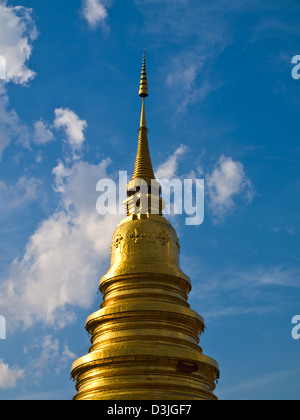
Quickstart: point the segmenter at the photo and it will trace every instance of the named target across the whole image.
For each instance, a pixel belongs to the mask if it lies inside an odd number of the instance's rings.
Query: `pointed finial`
[[[144,56],[143,63],[142,74],[141,78],[139,96],[143,98],[144,98],[149,96],[148,87],[147,75],[146,68],[146,54],[144,49]]]
[[[145,50],[144,55],[142,75],[139,96],[143,98],[140,124],[139,135],[138,149],[135,166],[133,177],[132,179],[144,179],[150,186],[152,178],[155,179],[151,161],[148,142],[146,121],[145,104],[145,99],[148,95],[148,86],[146,68],[146,63]]]
[[[127,194],[128,198],[123,202],[128,216],[134,215],[137,216],[138,214],[143,215],[147,214],[162,215],[162,210],[166,207],[161,196],[161,185],[156,181],[151,160],[148,141],[148,131],[146,123],[145,103],[145,99],[148,95],[148,86],[146,68],[145,50],[144,55],[142,75],[139,96],[143,98],[139,132],[138,148],[132,180],[128,183],[127,190]],[[136,201],[136,194],[138,194],[138,201]]]

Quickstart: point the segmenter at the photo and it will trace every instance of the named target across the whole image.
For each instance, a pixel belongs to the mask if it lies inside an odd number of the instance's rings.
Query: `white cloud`
[[[106,23],[106,22],[108,15],[107,9],[108,5],[108,1],[106,0],[83,0],[83,6],[82,11],[85,18],[91,27],[95,28],[96,26],[100,24],[105,27],[107,28]]]
[[[181,67],[179,69],[180,61],[177,56],[177,65],[174,66],[175,70],[171,73],[170,72],[168,76],[166,82],[168,86],[173,87],[177,86],[178,87],[184,87],[184,89],[189,90],[191,89],[196,78],[199,70],[200,69],[196,67],[203,67],[203,63],[199,63],[202,65],[200,66],[196,66],[194,62],[188,66],[183,65],[183,62]]]
[[[85,120],[81,120],[76,114],[75,112],[67,108],[60,108],[55,110],[55,114],[54,127],[58,129],[63,129],[66,134],[66,141],[70,147],[73,155],[73,158],[78,157],[77,153],[81,151],[83,144],[85,140],[84,132],[87,127],[87,123]]]
[[[26,367],[26,371],[27,375],[33,374],[35,377],[40,378],[46,373],[53,369],[51,365],[55,365],[55,370],[58,374],[62,368],[66,366],[64,365],[71,360],[76,360],[76,355],[71,351],[66,343],[62,346],[58,339],[49,334],[45,336],[36,338],[33,344],[29,345],[24,348],[24,353],[32,355],[33,352],[38,351],[38,357],[31,357]]]
[[[6,389],[15,388],[18,380],[22,379],[24,376],[24,370],[23,370],[18,367],[9,367],[9,365],[5,363],[3,359],[0,359],[0,389]]]
[[[177,171],[180,158],[187,152],[188,148],[184,145],[180,145],[170,157],[158,167],[155,173],[155,175],[158,180],[161,179],[166,179],[170,180],[177,176]]]
[[[0,80],[0,160],[3,152],[8,146],[14,137],[18,137],[23,146],[28,147],[29,143],[28,129],[21,122],[16,112],[8,109],[9,100],[4,87],[6,83],[11,82],[22,85],[27,83],[35,77],[35,72],[28,68],[27,63],[32,53],[32,42],[37,38],[37,31],[31,15],[32,10],[21,6],[12,7],[7,5],[6,1],[0,2],[0,54],[5,65],[5,75],[5,80]]]
[[[46,123],[41,120],[34,122],[34,130],[33,141],[38,144],[43,145],[44,145],[53,140],[54,138],[52,131],[48,128]]]
[[[19,141],[23,146],[28,147],[29,141],[29,132],[27,128],[20,120],[15,110],[9,110],[9,99],[2,85],[0,83],[0,161],[4,151],[9,145],[13,138],[18,138]]]
[[[3,86],[0,83],[0,160],[1,160],[3,153],[12,141],[22,145],[25,148],[31,150],[31,144],[34,143],[38,145],[44,145],[54,140],[54,136],[51,130],[51,125],[41,119],[33,123],[33,128],[26,125],[21,121],[17,113],[14,109],[9,109],[9,98]],[[72,122],[70,117],[70,124]]]
[[[221,220],[235,209],[236,206],[235,199],[241,198],[248,203],[252,201],[254,193],[250,179],[246,176],[242,162],[235,161],[229,157],[221,156],[214,169],[213,172],[206,177],[206,183],[208,191],[208,198],[210,207],[216,220]]]
[[[25,84],[35,77],[35,73],[26,66],[32,52],[32,43],[37,37],[37,31],[31,15],[32,9],[19,6],[12,7],[7,5],[6,1],[0,3],[0,54],[4,57],[6,64],[6,78],[5,82],[13,82],[19,84]]]
[[[43,221],[28,241],[23,257],[15,260],[10,268],[10,273],[2,282],[0,286],[0,307],[15,328],[21,327],[26,329],[38,323],[57,328],[61,328],[75,320],[75,308],[86,308],[91,305],[98,287],[99,277],[109,266],[110,245],[114,230],[121,216],[99,216],[96,211],[96,204],[97,198],[96,186],[99,179],[108,177],[106,170],[109,161],[105,160],[98,165],[93,165],[80,161],[75,162],[71,167],[66,168],[62,162],[54,169],[55,187],[61,196],[60,206],[48,219]]]
[[[198,47],[197,50],[189,52],[185,51],[181,54],[174,57],[168,66],[168,75],[166,79],[166,84],[172,93],[178,105],[177,112],[181,113],[185,111],[186,107],[191,104],[200,103],[207,99],[210,93],[219,88],[223,84],[215,80],[213,83],[210,79],[210,75],[205,66],[208,64],[211,59],[211,51],[202,53]]]
[[[205,186],[207,203],[212,213],[213,221],[218,222],[222,221],[225,217],[229,215],[239,206],[249,204],[252,200],[254,196],[254,190],[250,180],[245,173],[243,164],[229,157],[221,156],[211,173],[205,172],[199,163],[195,166],[194,170],[191,166],[189,174],[178,174],[179,162],[188,151],[188,147],[182,144],[175,151],[172,155],[168,157],[166,161],[160,164],[155,173],[156,179],[161,180],[165,179],[170,180],[177,178],[182,179],[201,179],[205,178]]]
[[[35,201],[37,199],[41,183],[37,178],[31,177],[22,176],[17,182],[16,184],[9,185],[5,182],[0,180],[0,220],[5,216],[15,209],[22,209],[31,202]]]

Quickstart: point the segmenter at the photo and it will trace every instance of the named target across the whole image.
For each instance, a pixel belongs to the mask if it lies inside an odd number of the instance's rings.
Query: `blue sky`
[[[292,58],[300,53],[300,6],[298,0],[217,0],[213,2],[198,0],[88,0],[43,1],[31,0],[7,1],[0,0],[0,54],[7,59],[6,79],[0,82],[0,313],[6,319],[6,340],[0,340],[0,399],[71,399],[76,390],[69,376],[72,362],[89,350],[89,338],[84,328],[86,317],[100,306],[101,296],[97,291],[99,279],[109,269],[109,251],[112,234],[121,216],[99,216],[96,211],[96,182],[103,177],[117,179],[119,170],[133,171],[141,103],[138,93],[143,51],[147,50],[147,65],[150,94],[146,106],[152,161],[157,174],[181,178],[205,178],[205,222],[199,226],[185,226],[185,215],[170,218],[180,237],[182,269],[191,277],[193,288],[189,301],[192,307],[205,318],[207,329],[201,341],[204,353],[220,362],[221,377],[215,393],[221,399],[300,399],[299,341],[291,339],[292,317],[300,313],[299,216],[300,175],[299,170],[300,147],[299,142],[300,81],[292,78]]]

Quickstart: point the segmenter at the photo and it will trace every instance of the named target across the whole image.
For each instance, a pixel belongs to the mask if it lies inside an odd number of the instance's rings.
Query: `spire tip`
[[[148,85],[146,67],[146,52],[144,48],[144,53],[143,64],[141,80],[140,85],[139,96],[143,98],[145,98],[149,96]]]

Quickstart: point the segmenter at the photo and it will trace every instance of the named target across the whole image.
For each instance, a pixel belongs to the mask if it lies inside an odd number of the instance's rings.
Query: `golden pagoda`
[[[111,248],[111,268],[100,282],[100,290],[103,295],[103,301],[98,311],[88,317],[85,327],[91,336],[91,346],[87,355],[80,358],[73,363],[71,375],[75,379],[77,393],[74,400],[218,400],[214,393],[215,383],[219,376],[219,368],[217,362],[204,355],[199,344],[199,337],[205,327],[203,318],[191,309],[188,303],[188,295],[191,290],[191,281],[181,270],[179,264],[180,249],[179,240],[175,230],[162,214],[163,204],[160,185],[155,179],[149,151],[145,109],[145,99],[148,95],[148,87],[145,54],[139,94],[143,99],[137,156],[132,180],[128,184],[128,197],[124,204],[127,211],[127,216],[116,229],[113,236]]]

